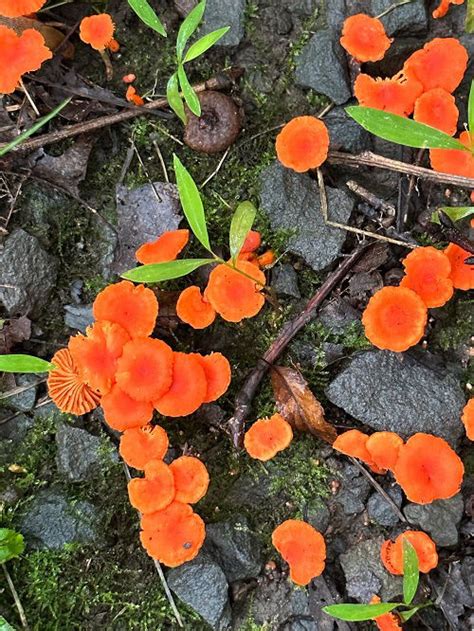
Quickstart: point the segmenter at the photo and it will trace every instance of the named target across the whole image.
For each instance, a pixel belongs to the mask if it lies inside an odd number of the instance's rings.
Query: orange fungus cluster
[[[474,440],[474,398],[471,398],[466,405],[463,410],[461,419],[464,425],[466,434],[471,441]]]
[[[46,3],[46,0],[0,0],[0,16],[11,18],[26,16],[33,14],[40,10]]]
[[[405,539],[412,545],[418,557],[419,571],[423,573],[428,573],[438,565],[438,556],[435,543],[427,534],[421,531],[408,530],[398,536],[395,541],[387,540],[383,543],[381,550],[381,559],[384,566],[391,574],[398,575],[403,575],[403,543]]]
[[[444,17],[448,12],[451,5],[462,5],[464,2],[464,0],[440,0],[439,6],[434,10],[432,14],[435,19]]]
[[[264,461],[270,460],[279,452],[287,448],[291,442],[293,437],[293,432],[290,425],[280,414],[276,413],[272,417],[264,419],[260,419],[255,422],[246,433],[244,439],[244,445],[247,452],[252,458]]]
[[[277,137],[276,142],[276,150],[279,161],[286,167],[301,173],[318,167],[327,159],[329,144],[329,133],[324,123],[320,120],[311,116],[301,116],[293,119],[285,125]]]
[[[82,41],[96,50],[101,51],[105,50],[114,41],[113,38],[115,27],[112,18],[109,14],[103,13],[86,17],[81,21],[79,34]]]
[[[360,62],[373,62],[381,60],[390,46],[392,41],[386,34],[383,23],[379,19],[363,14],[356,14],[346,19],[343,26],[342,36],[340,39],[341,44],[350,55]]]
[[[303,521],[291,519],[283,522],[272,532],[272,543],[290,567],[290,577],[296,584],[304,586],[324,571],[326,555],[326,545],[323,536],[309,524]]]
[[[6,94],[13,93],[17,87],[23,74],[37,70],[41,67],[42,63],[52,58],[52,52],[46,47],[43,35],[38,31],[34,29],[26,29],[19,35],[13,30],[5,26],[0,24],[0,93]]]

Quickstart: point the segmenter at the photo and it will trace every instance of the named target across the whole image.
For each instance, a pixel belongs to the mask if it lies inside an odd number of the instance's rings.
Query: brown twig
[[[5,576],[6,580],[15,603],[21,622],[23,628],[28,629],[28,624],[24,610],[15,587],[10,575],[6,567],[6,563],[1,563]]]
[[[394,206],[382,199],[353,180],[350,180],[345,183],[349,190],[363,199],[375,209],[379,210],[389,217],[394,218],[396,214],[396,210]]]

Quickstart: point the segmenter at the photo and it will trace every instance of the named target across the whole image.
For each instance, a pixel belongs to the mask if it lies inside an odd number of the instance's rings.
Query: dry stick
[[[38,385],[47,381],[46,377],[28,385],[18,387],[3,393],[0,393],[0,400],[12,397],[28,390],[34,388]]]
[[[8,571],[5,563],[1,563],[10,590],[14,600],[23,628],[28,629],[28,625],[25,613],[14,584]]]

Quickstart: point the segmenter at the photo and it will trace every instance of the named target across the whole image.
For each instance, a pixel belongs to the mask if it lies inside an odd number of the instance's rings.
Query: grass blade
[[[173,159],[177,185],[181,203],[184,213],[193,233],[204,247],[211,252],[211,248],[207,228],[203,204],[199,191],[193,179],[176,154],[174,154]]]
[[[401,603],[381,603],[370,605],[358,604],[339,604],[323,607],[324,612],[338,619],[348,621],[361,621],[372,620],[395,609]]]
[[[180,27],[177,38],[176,47],[178,62],[181,63],[183,58],[184,50],[189,39],[193,35],[202,19],[206,6],[206,0],[202,0],[186,17]]]
[[[229,235],[229,245],[231,257],[235,262],[242,248],[248,233],[251,229],[255,219],[256,213],[256,209],[251,202],[245,201],[238,206],[232,218]]]
[[[201,116],[201,107],[199,99],[188,79],[184,68],[181,64],[178,68],[178,77],[182,92],[185,100],[190,110],[197,116]]]
[[[227,26],[212,32],[204,36],[190,46],[184,58],[183,64],[184,63],[190,62],[204,53],[219,41],[229,30],[231,26]]]
[[[42,373],[50,371],[55,368],[53,364],[42,359],[32,356],[24,354],[12,354],[10,355],[0,355],[0,372],[23,373]]]
[[[133,282],[146,283],[154,283],[179,278],[185,276],[195,270],[207,264],[214,263],[215,259],[182,259],[174,261],[146,265],[135,268],[124,273],[122,277]]]
[[[169,106],[182,122],[186,125],[186,117],[184,105],[183,100],[179,91],[179,87],[178,76],[176,72],[168,79],[166,94]]]
[[[474,136],[474,79],[471,83],[468,105],[468,126],[471,136],[471,140]]]
[[[404,573],[403,578],[403,590],[404,602],[406,605],[410,605],[417,591],[419,582],[419,563],[417,554],[414,547],[407,538],[403,538],[403,569]]]
[[[167,37],[166,29],[147,0],[128,0],[128,4],[137,15],[146,25],[165,37]]]

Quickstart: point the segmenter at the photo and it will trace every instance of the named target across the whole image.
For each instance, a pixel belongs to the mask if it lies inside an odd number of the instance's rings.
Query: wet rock
[[[298,286],[298,282],[297,273],[291,265],[287,264],[282,264],[274,268],[272,278],[272,287],[277,294],[296,298],[300,298],[301,296]]]
[[[367,132],[346,113],[343,107],[335,107],[325,115],[324,121],[327,126],[330,136],[331,148],[335,150],[342,150],[354,153],[360,152],[371,147],[371,138],[368,132]]]
[[[317,31],[305,46],[297,60],[296,64],[295,79],[299,86],[313,89],[317,92],[325,95],[338,105],[345,103],[351,98],[351,92],[345,54],[339,42],[340,33],[335,29],[330,28]]]
[[[413,36],[425,34],[428,29],[428,16],[425,0],[412,0],[411,2],[396,7],[384,16],[381,19],[389,36]],[[371,0],[369,14],[376,16],[381,14],[389,8],[394,6],[392,0]]]
[[[215,630],[228,629],[230,622],[230,607],[228,593],[228,585],[225,575],[216,561],[205,551],[201,551],[195,559],[179,567],[170,570],[167,575],[167,579],[169,586],[178,597],[195,611]]]
[[[26,412],[32,410],[35,404],[37,393],[37,389],[35,385],[42,379],[38,375],[24,374],[15,375],[16,388],[20,389],[24,387],[28,388],[15,395],[11,396],[6,400],[9,407],[22,412]]]
[[[325,391],[330,401],[358,420],[378,431],[395,431],[405,438],[417,432],[427,432],[441,437],[454,444],[462,433],[462,425],[459,421],[460,413],[464,403],[464,396],[457,379],[448,373],[444,366],[436,366],[433,356],[422,356],[423,362],[413,353],[398,354],[385,351],[372,350],[356,355],[349,364],[334,380]]]
[[[66,325],[75,331],[86,332],[86,328],[92,324],[94,320],[92,310],[92,305],[64,305],[65,314],[64,321]]]
[[[340,334],[345,332],[349,326],[355,322],[359,322],[360,318],[359,312],[343,299],[338,297],[325,304],[320,311],[319,316],[320,321],[334,334]]]
[[[383,537],[372,538],[352,546],[347,553],[341,555],[339,560],[346,579],[346,589],[348,596],[360,602],[368,603],[374,594],[379,594],[383,601],[391,600],[402,593],[402,579],[388,573],[382,564],[380,558],[380,549],[383,542]]]
[[[18,228],[9,235],[0,248],[0,303],[10,315],[22,314],[36,316],[47,303],[50,293],[56,283],[57,275],[57,261],[43,249],[38,240],[23,230]]]
[[[339,474],[340,480],[340,489],[335,497],[335,501],[340,504],[343,510],[346,515],[354,515],[362,512],[365,508],[365,503],[370,491],[370,485],[368,481],[360,472],[358,468],[350,464],[344,464]]]
[[[382,526],[389,527],[398,524],[399,518],[391,506],[380,493],[374,492],[369,499],[367,506],[369,518]],[[398,486],[394,486],[387,489],[385,489],[388,495],[392,498],[396,505],[400,508],[402,503],[402,492]]]
[[[316,271],[323,269],[335,260],[339,254],[346,236],[343,230],[328,227],[325,223],[321,212],[319,190],[315,181],[306,174],[296,174],[276,162],[262,172],[261,208],[268,214],[273,230],[290,230],[295,234],[288,239],[288,250],[303,258],[307,264]],[[353,209],[353,200],[344,191],[327,187],[328,203],[331,210],[331,218],[335,221],[346,223]]]
[[[87,501],[72,502],[59,492],[52,489],[46,489],[38,492],[32,503],[28,507],[20,522],[19,529],[23,534],[31,547],[37,549],[58,549],[68,543],[95,543],[99,542],[98,527],[98,514],[96,508]]]
[[[464,502],[461,493],[447,500],[438,500],[426,505],[412,504],[408,504],[404,510],[404,513],[411,523],[416,524],[424,531],[430,534],[435,543],[440,546],[452,546],[457,545],[459,537],[458,528],[462,518],[464,507]]]
[[[58,472],[73,482],[77,482],[86,480],[96,475],[100,467],[102,455],[101,453],[102,443],[101,439],[86,432],[88,431],[65,424],[61,424],[56,433],[57,455],[56,461],[57,461]],[[113,460],[117,461],[116,454]]]
[[[200,35],[206,34],[223,27],[230,26],[230,28],[226,35],[219,41],[218,46],[237,46],[241,41],[244,35],[244,20],[245,16],[246,0],[207,0],[206,8],[203,19],[203,26],[201,30]]]

